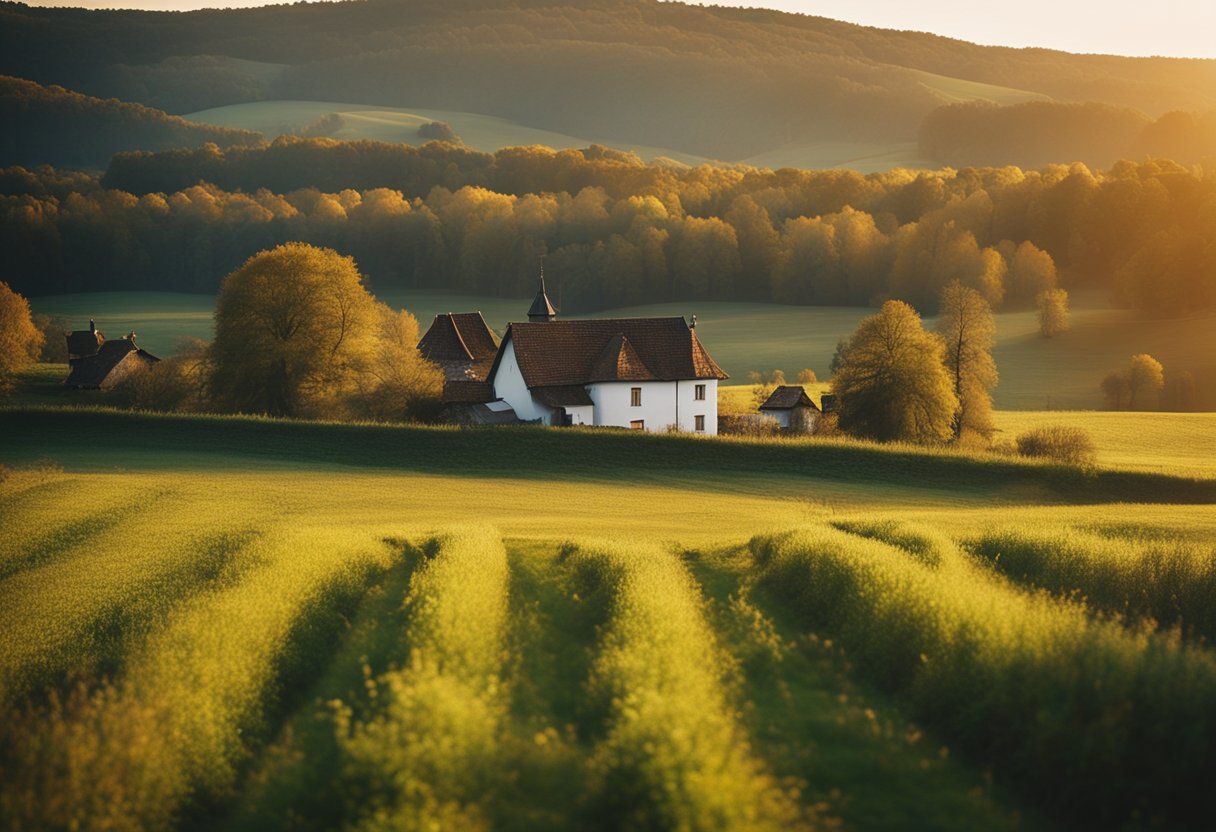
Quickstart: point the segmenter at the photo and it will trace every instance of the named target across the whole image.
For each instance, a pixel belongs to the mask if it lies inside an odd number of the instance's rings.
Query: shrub
[[[718,430],[720,434],[759,437],[774,436],[778,434],[780,427],[776,419],[764,414],[720,414],[718,420]]]
[[[1088,433],[1082,429],[1060,426],[1048,426],[1027,431],[1017,436],[1016,445],[1018,453],[1023,456],[1046,458],[1059,463],[1083,466],[1093,465],[1096,460],[1096,449]]]

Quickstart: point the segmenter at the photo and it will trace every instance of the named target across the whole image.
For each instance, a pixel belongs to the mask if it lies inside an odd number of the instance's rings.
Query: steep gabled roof
[[[493,358],[498,346],[498,341],[479,312],[463,313],[444,313],[436,315],[432,325],[419,341],[418,348],[423,356],[429,360],[438,362],[451,361],[476,361]]]
[[[538,318],[544,318],[551,321],[557,314],[558,310],[554,307],[546,293],[542,276],[540,287],[529,309],[527,314],[530,320]]]
[[[106,341],[100,346],[96,354],[84,357],[73,363],[68,377],[63,384],[69,387],[91,389],[103,387],[107,379],[114,370],[133,353],[132,360],[140,360],[149,365],[156,363],[159,359],[138,347],[132,339],[124,338]]]
[[[819,409],[809,397],[802,386],[783,385],[777,387],[765,402],[760,406],[759,410],[788,410],[799,406]]]
[[[626,336],[622,332],[611,337],[592,367],[588,382],[607,381],[631,381],[654,380],[655,376],[646,366]]]
[[[507,344],[511,341],[525,383],[529,388],[582,385],[598,380],[642,380],[635,374],[646,373],[645,380],[724,379],[728,377],[702,347],[694,332],[681,317],[661,318],[607,319],[575,320],[510,324],[490,375],[492,379]]]

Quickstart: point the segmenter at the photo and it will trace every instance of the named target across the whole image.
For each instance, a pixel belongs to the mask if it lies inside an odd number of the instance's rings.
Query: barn
[[[154,366],[160,359],[136,345],[136,334],[132,332],[120,339],[106,340],[101,332],[96,329],[94,320],[90,320],[89,330],[78,330],[66,334],[69,354],[69,374],[64,383],[67,387],[78,389],[109,389],[137,370]]]
[[[810,398],[802,386],[792,385],[781,385],[776,388],[759,408],[761,413],[773,417],[783,430],[794,433],[813,433],[818,418],[821,414],[819,409]]]

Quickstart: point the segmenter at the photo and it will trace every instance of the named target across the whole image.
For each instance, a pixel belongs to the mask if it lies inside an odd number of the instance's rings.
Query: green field
[[[785,443],[529,428],[482,431],[320,424],[237,417],[149,416],[100,410],[0,410],[0,811],[15,828],[937,829],[1108,828],[1133,815],[1184,828],[1211,810],[1209,793],[1198,785],[1212,738],[1216,658],[1189,626],[1205,627],[1216,551],[1216,479],[1062,469],[1034,462],[837,441]],[[984,564],[1045,530],[1100,551],[1121,546],[1123,570],[1168,545],[1179,566],[1135,581],[1184,600],[1179,636],[1157,636],[1139,622],[1155,615],[1150,594],[1126,626],[1101,612],[1107,598],[1107,565],[999,577]],[[1075,602],[1075,592],[1103,599],[1091,612]],[[1074,599],[1024,592],[1015,581]]]
[[[1131,311],[1079,305],[1072,315],[1073,329],[1054,339],[1040,338],[1033,312],[998,313],[994,356],[1002,379],[993,396],[997,408],[1008,410],[1086,410],[1102,406],[1098,383],[1109,371],[1125,366],[1132,353],[1147,352],[1162,362],[1168,371],[1188,369],[1196,376],[1202,408],[1216,410],[1216,314],[1209,313],[1183,319],[1141,319]],[[717,362],[732,376],[728,384],[746,384],[749,372],[782,369],[791,380],[801,368],[810,367],[825,379],[837,341],[852,332],[858,321],[875,310],[858,308],[835,308],[699,302],[655,305],[597,312],[594,317],[670,315],[698,316],[699,335]],[[170,354],[181,335],[210,339],[212,296],[156,293],[102,293],[31,298],[33,311],[66,317],[76,326],[86,326],[90,316],[110,338],[135,329],[140,343],[155,354]],[[501,333],[509,321],[522,318],[529,300],[471,297],[432,292],[382,292],[384,302],[411,311],[425,328],[436,313],[480,309],[492,327]]]
[[[434,121],[447,122],[468,147],[485,152],[494,152],[504,147],[542,145],[557,149],[584,148],[596,144],[636,153],[646,161],[665,158],[692,165],[710,162],[706,158],[667,148],[633,144],[599,138],[578,137],[531,127],[504,118],[474,113],[427,109],[403,109],[370,105],[332,102],[273,100],[230,105],[187,114],[183,117],[190,121],[260,132],[272,139],[284,134],[295,134],[327,114],[336,113],[343,117],[342,127],[328,136],[340,140],[371,140],[420,144],[425,141],[417,136],[418,126]]]

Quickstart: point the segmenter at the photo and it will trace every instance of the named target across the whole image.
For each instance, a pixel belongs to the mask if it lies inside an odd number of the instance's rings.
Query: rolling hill
[[[0,72],[183,113],[263,100],[354,102],[412,112],[432,110],[482,114],[522,126],[617,146],[669,149],[681,155],[734,161],[768,159],[772,164],[854,164],[866,168],[918,160],[907,151],[926,115],[943,105],[975,100],[1007,105],[1036,100],[1083,101],[1136,109],[1152,119],[1172,110],[1202,111],[1216,107],[1216,61],[1143,59],[986,47],[920,33],[889,31],[761,9],[710,8],[649,0],[458,0],[372,0],[168,14],[34,8],[12,3],[0,5]]]

